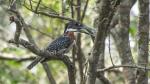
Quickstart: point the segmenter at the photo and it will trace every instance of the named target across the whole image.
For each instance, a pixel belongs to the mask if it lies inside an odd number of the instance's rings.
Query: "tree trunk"
[[[124,65],[133,65],[134,63],[134,62],[131,51],[130,47],[129,36],[129,30],[130,20],[130,16],[129,18],[131,8],[135,2],[137,0],[132,1],[134,0],[130,1],[132,0],[126,0],[122,1],[122,2],[119,8],[118,13],[119,18],[117,27],[116,28],[111,30],[111,33],[115,41],[117,49],[119,53],[119,55],[121,59],[121,64]],[[135,76],[136,78],[135,73],[135,69],[131,68],[123,68],[123,73],[125,77],[125,80],[126,84],[135,84],[135,78],[136,80]]]
[[[140,12],[139,17],[138,32],[138,64],[141,66],[146,67],[148,64],[148,50],[149,34],[149,0],[139,0],[139,10]],[[137,84],[148,84],[148,72],[145,70],[138,70],[137,77]]]

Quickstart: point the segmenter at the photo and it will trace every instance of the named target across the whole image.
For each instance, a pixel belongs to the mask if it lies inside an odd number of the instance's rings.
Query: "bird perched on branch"
[[[57,56],[58,55],[63,55],[63,54],[68,52],[74,43],[75,38],[74,33],[75,32],[82,32],[80,31],[84,30],[83,24],[82,26],[81,24],[77,22],[72,21],[68,23],[67,23],[65,27],[64,34],[49,44],[46,49],[49,53],[55,53],[53,54]],[[27,67],[29,70],[33,68],[34,66],[40,62],[45,62],[46,58],[47,59],[49,58],[38,56],[40,57],[38,57]]]

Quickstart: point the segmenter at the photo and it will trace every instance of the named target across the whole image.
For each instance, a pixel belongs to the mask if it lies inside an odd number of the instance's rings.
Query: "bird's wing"
[[[73,41],[67,36],[62,36],[58,38],[48,45],[46,49],[47,50],[50,52],[54,52],[53,51],[57,52],[60,51],[58,52],[62,51],[60,52],[64,51],[72,45]]]

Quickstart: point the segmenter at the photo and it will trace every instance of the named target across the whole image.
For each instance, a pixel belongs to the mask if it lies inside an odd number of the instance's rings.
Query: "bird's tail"
[[[46,58],[41,57],[37,57],[31,64],[27,66],[27,69],[31,70],[32,68],[40,62],[44,60]]]

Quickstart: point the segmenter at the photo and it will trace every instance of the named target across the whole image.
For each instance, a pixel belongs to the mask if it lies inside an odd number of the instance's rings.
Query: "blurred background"
[[[0,0],[0,84],[48,84],[48,80],[44,71],[41,65],[42,64],[39,64],[30,71],[26,69],[27,66],[32,60],[36,55],[32,54],[32,53],[21,46],[17,47],[14,45],[8,43],[7,41],[14,37],[15,29],[16,29],[16,25],[17,24],[13,23],[10,24],[9,17],[14,14],[12,14],[7,11],[7,7],[8,9],[11,0]],[[67,21],[62,20],[48,17],[36,14],[30,11],[21,4],[23,4],[25,0],[17,0],[17,7],[24,19],[27,24],[31,25],[30,30],[37,45],[42,49],[50,42],[61,35],[63,32],[65,24]],[[38,8],[41,10],[47,12],[51,11],[51,13],[71,17],[71,14],[70,7],[68,4],[69,2],[65,0],[42,0],[42,5]],[[68,76],[67,72],[66,67],[62,62],[58,61],[49,61],[49,66],[54,77],[57,83],[58,84],[67,84],[68,82]],[[137,25],[138,15],[138,9],[137,2],[132,8],[131,12],[130,13],[130,21],[131,19],[130,28],[130,40],[131,48],[133,55],[134,59],[137,54],[136,46],[137,44],[135,40],[136,40]],[[88,6],[83,23],[89,27],[93,27],[93,22],[95,18],[96,15],[95,10],[95,2],[94,0],[90,0]],[[124,84],[124,82],[123,75],[118,71],[122,69],[119,69],[119,70],[107,72],[106,76],[109,78],[112,83],[113,84]],[[82,38],[81,39],[82,43],[81,48],[82,48],[85,55],[86,56],[88,56],[88,53],[92,50],[92,46],[93,44],[89,36],[82,34]],[[120,64],[120,60],[116,49],[113,41],[112,38],[110,42],[111,46],[111,53],[115,64]],[[105,55],[105,66],[111,66],[111,63],[108,49],[109,41],[107,37],[105,44],[106,42]],[[62,9],[62,1],[66,3],[65,7],[65,11],[63,14]],[[20,38],[27,39],[24,33],[23,31]],[[33,8],[36,4],[38,0],[33,0]],[[83,1],[81,6],[85,5],[85,1]],[[71,52],[67,55],[71,57]],[[27,5],[29,5],[29,2],[26,2]],[[83,10],[83,7],[81,7],[81,10]],[[20,60],[22,59],[27,59],[25,60]]]

